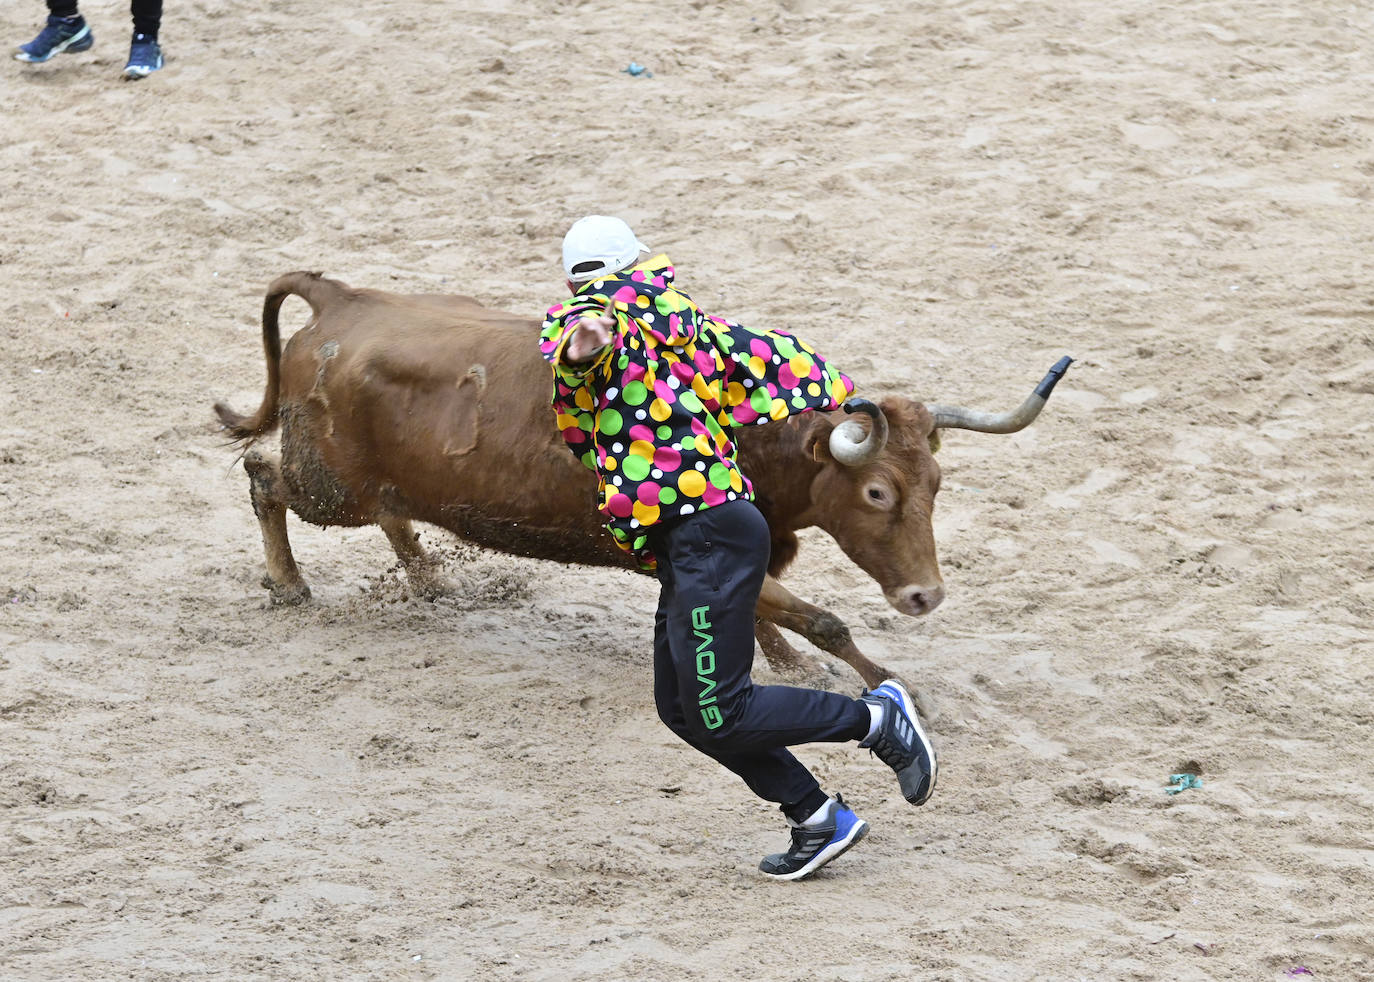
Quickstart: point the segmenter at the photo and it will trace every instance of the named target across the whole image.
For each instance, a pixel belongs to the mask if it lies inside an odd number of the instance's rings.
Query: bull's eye
[[[865,495],[869,503],[874,506],[880,508],[887,509],[892,506],[892,496],[889,490],[881,485],[871,484],[866,487],[865,491]]]

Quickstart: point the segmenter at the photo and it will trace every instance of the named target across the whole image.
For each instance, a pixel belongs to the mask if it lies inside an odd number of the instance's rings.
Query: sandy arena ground
[[[117,81],[127,48],[127,4],[89,0],[94,50],[3,70],[0,433],[0,975],[4,980],[1191,980],[1374,979],[1374,614],[1371,441],[1374,412],[1374,12],[1351,0],[948,2],[498,0],[272,4],[225,0],[167,4],[165,70],[140,84]],[[646,577],[487,555],[426,528],[462,595],[433,603],[411,599],[381,531],[290,526],[315,601],[300,610],[269,606],[245,474],[211,420],[216,397],[252,410],[263,392],[260,297],[274,275],[301,268],[397,292],[461,292],[535,316],[560,296],[559,237],[584,212],[616,212],[679,264],[681,284],[708,309],[809,337],[871,395],[892,392],[1001,410],[1017,402],[1062,353],[1079,359],[1038,423],[1018,436],[948,433],[936,527],[949,599],[924,621],[901,617],[824,534],[808,533],[789,587],[845,617],[860,647],[921,683],[937,709],[941,788],[928,807],[908,808],[887,770],[850,746],[804,747],[800,754],[874,826],[869,839],[810,883],[772,884],[753,867],[787,838],[775,811],[663,729],[652,710],[648,646],[655,587]],[[30,0],[0,10],[7,41],[32,37],[43,8]],[[1203,787],[1166,795],[1171,773],[1200,772]],[[856,695],[861,683],[843,664],[829,685]]]

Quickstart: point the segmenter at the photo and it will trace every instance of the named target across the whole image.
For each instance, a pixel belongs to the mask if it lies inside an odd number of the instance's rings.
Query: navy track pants
[[[134,32],[154,35],[158,34],[162,17],[162,0],[133,0],[130,5]],[[55,16],[64,17],[75,16],[78,12],[78,0],[47,0],[48,11]]]
[[[753,661],[755,608],[769,562],[770,538],[766,521],[750,501],[739,500],[704,510],[651,534],[651,544],[657,557],[661,594],[655,620],[654,657],[656,707],[662,721],[686,742],[741,777],[759,798],[786,806],[801,802],[820,788],[810,771],[785,748],[811,742],[842,742],[864,738],[871,723],[866,704],[840,694],[798,687],[754,685],[750,673]]]

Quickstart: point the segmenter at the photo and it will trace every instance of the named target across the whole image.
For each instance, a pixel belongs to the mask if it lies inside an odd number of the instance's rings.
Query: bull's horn
[[[888,437],[888,423],[880,408],[870,401],[860,398],[851,398],[842,405],[846,413],[862,413],[870,418],[871,424],[867,434],[856,420],[845,420],[832,430],[829,441],[830,454],[841,464],[852,467],[861,466],[875,459],[884,448]]]
[[[936,428],[958,428],[991,433],[1013,433],[1025,428],[1038,416],[1058,381],[1063,377],[1073,359],[1065,355],[1052,367],[1030,396],[1014,411],[1001,414],[971,410],[963,407],[928,404],[926,408],[934,419]]]

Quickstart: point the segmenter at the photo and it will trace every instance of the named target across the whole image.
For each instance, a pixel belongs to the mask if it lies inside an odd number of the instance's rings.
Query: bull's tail
[[[281,275],[270,284],[264,302],[262,318],[263,345],[266,357],[267,381],[264,398],[256,412],[250,416],[239,414],[221,400],[213,407],[223,427],[235,441],[252,442],[273,431],[279,423],[279,403],[281,346],[278,316],[280,307],[288,295],[297,295],[309,303],[315,316],[345,287],[340,282],[324,278],[319,272],[298,271]]]

